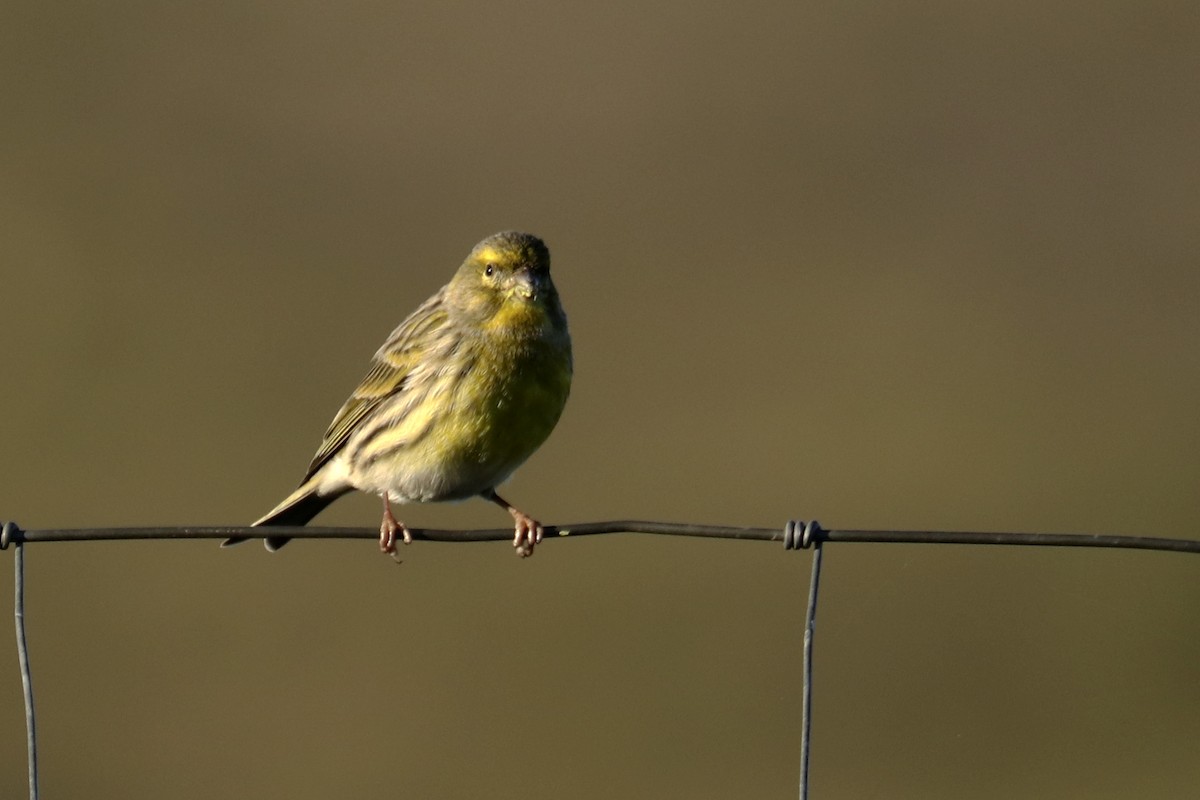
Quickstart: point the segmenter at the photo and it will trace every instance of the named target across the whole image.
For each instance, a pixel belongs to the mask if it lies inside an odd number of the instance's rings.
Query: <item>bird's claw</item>
[[[400,532],[404,544],[409,544],[413,541],[411,534],[405,525],[394,517],[389,506],[385,500],[385,511],[380,528],[379,548],[382,553],[396,556],[396,534]]]
[[[535,545],[541,542],[544,534],[544,530],[541,524],[532,518],[514,509],[512,513],[515,523],[515,532],[513,543],[516,553],[519,557],[526,558],[533,554]]]

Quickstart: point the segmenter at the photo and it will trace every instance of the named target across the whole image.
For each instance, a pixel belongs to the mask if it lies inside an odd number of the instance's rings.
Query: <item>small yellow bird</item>
[[[390,503],[446,501],[479,495],[505,508],[515,521],[514,547],[520,557],[530,556],[543,535],[542,525],[501,498],[494,490],[546,440],[559,419],[569,393],[574,364],[566,318],[550,276],[550,254],[544,243],[533,235],[509,231],[490,236],[475,246],[449,283],[425,302],[396,328],[375,355],[368,373],[335,417],[298,488],[254,526],[304,525],[340,496],[354,489],[382,496],[383,512],[379,542],[382,552],[394,554],[397,534],[407,543],[412,539],[406,527],[393,516]],[[287,537],[266,537],[263,544],[272,552],[290,541]],[[223,542],[224,547],[247,539],[241,536]]]

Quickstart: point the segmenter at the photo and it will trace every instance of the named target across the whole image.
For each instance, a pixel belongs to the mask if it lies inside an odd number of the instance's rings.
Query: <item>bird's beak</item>
[[[536,298],[541,287],[541,280],[529,270],[518,270],[513,277],[513,291],[519,297],[526,300],[532,300]]]

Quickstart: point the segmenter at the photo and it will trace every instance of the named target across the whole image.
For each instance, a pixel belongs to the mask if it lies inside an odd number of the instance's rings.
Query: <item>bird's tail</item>
[[[265,516],[254,522],[252,526],[303,526],[344,493],[344,491],[327,494],[319,494],[313,481],[307,481]],[[267,550],[273,552],[282,547],[290,541],[290,537],[274,536],[264,538],[264,544]],[[246,541],[248,537],[233,537],[224,541],[221,546],[226,547]]]

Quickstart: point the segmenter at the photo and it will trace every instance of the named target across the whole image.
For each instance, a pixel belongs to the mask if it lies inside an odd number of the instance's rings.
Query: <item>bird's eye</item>
[[[490,263],[486,265],[485,272],[485,276],[492,276],[495,271],[495,265]]]

